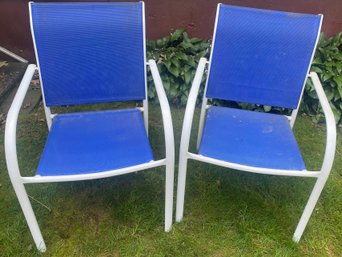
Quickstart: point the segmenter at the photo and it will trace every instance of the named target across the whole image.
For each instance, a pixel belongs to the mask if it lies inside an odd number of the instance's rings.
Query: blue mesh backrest
[[[145,65],[143,11],[143,3],[31,3],[31,16],[38,61],[42,79],[46,105],[50,106],[80,104],[87,104],[103,102],[137,100],[145,99]]]
[[[215,40],[211,60],[210,74],[208,80],[207,97],[214,98],[289,108],[293,109],[297,107],[315,47],[320,28],[322,16],[318,15],[299,14],[276,11],[262,10],[224,5],[220,5],[219,9]]]

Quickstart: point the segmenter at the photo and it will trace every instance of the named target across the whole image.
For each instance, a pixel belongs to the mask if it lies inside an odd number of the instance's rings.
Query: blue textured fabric
[[[224,161],[245,165],[264,168],[291,170],[305,170],[306,168],[287,118],[285,116],[273,114],[219,107],[211,107],[208,112],[199,151],[201,155]]]
[[[34,35],[46,102],[47,106],[55,106],[119,101],[140,100],[145,98],[144,43],[143,30],[143,13],[142,2],[138,3],[31,3],[32,22]]]
[[[57,115],[54,119],[37,171],[36,175],[46,176],[80,174],[92,173],[122,168],[149,162],[154,159],[143,122],[141,111],[135,109],[131,110],[123,110],[91,112],[64,114]]]
[[[214,98],[289,108],[293,109],[297,107],[302,89],[306,78],[316,40],[320,27],[322,15],[312,15],[246,8],[224,5],[220,5],[216,34],[211,62],[210,74],[208,82],[207,97]]]

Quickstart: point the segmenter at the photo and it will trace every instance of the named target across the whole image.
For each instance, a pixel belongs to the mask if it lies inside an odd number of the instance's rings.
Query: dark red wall
[[[324,13],[323,30],[329,36],[342,31],[342,0],[223,0],[219,1],[215,0],[145,0],[146,8],[146,21],[147,39],[153,39],[160,38],[167,35],[176,28],[185,28],[191,36],[203,38],[211,38],[213,32],[214,20],[216,8],[218,2],[235,5],[295,12],[310,13]],[[29,24],[28,8],[27,6],[28,0],[0,0],[0,45],[9,49],[32,61],[34,61]],[[38,1],[40,2],[48,2],[49,1]],[[55,2],[60,0],[53,0]]]

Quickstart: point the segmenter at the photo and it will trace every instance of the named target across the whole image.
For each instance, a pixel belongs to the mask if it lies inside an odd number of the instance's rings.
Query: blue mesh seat
[[[334,117],[317,75],[313,73],[308,74],[319,36],[322,19],[322,15],[305,14],[248,8],[218,4],[210,61],[202,58],[199,63],[190,93],[185,113],[180,146],[177,199],[176,222],[183,219],[187,162],[190,159],[212,164],[230,169],[261,174],[306,177],[315,177],[317,181],[292,238],[295,242],[299,241],[331,170],[334,158],[336,142],[336,131]],[[292,130],[297,116],[299,105],[305,84],[308,77],[312,80],[326,118],[327,126],[327,143],[325,155],[321,170],[317,171],[307,170]],[[289,116],[215,106],[219,99],[241,103],[265,105],[287,109],[291,113]],[[193,152],[189,150],[192,123],[197,96],[207,64],[208,70],[202,103],[197,140],[197,151]]]
[[[6,160],[10,177],[36,246],[39,251],[46,252],[46,246],[24,186],[28,183],[40,183],[74,181],[97,179],[127,174],[165,165],[165,218],[164,231],[170,231],[172,225],[174,169],[174,139],[171,115],[169,106],[155,60],[146,60],[146,52],[144,10],[144,2],[117,3],[74,2],[60,3],[39,3],[29,2],[30,22],[37,62],[37,66],[29,65],[15,97],[7,117],[5,139]],[[49,133],[35,176],[21,176],[17,158],[16,145],[16,126],[20,108],[36,69],[39,73],[45,114]],[[148,132],[147,64],[151,73],[161,109],[165,141],[165,158],[155,160],[150,146]],[[120,102],[135,101],[138,106],[134,108],[86,112],[89,104]],[[63,113],[64,106],[84,105],[85,112]]]
[[[280,115],[227,108],[212,106],[208,111],[202,138],[198,153],[204,156],[228,162],[263,168],[285,170],[306,170],[304,162],[287,118]]]
[[[53,121],[37,171],[37,175],[47,176],[82,174],[106,171],[124,168],[153,161],[153,156],[144,125],[141,111],[137,110],[117,110],[113,111],[109,111],[63,114],[58,115]]]

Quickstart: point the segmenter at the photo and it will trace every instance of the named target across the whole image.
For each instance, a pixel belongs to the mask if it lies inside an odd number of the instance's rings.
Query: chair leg
[[[175,163],[171,162],[170,163],[166,165],[166,170],[165,199],[165,232],[169,232],[170,231],[172,226],[173,212],[173,197],[174,177],[174,164]]]
[[[183,219],[184,207],[185,190],[186,180],[187,164],[188,160],[185,156],[181,156],[180,158],[179,165],[178,177],[177,196],[176,215],[176,221],[179,222]]]
[[[293,237],[293,241],[297,243],[299,242],[308,222],[317,202],[326,182],[328,177],[326,176],[322,176],[317,179],[317,180],[311,194],[304,210],[301,217],[294,234]]]
[[[35,244],[37,248],[40,252],[45,252],[46,250],[46,246],[44,241],[40,230],[35,216],[25,188],[23,184],[19,182],[14,182],[13,185],[14,189],[23,212],[30,230],[32,236],[34,240]]]

